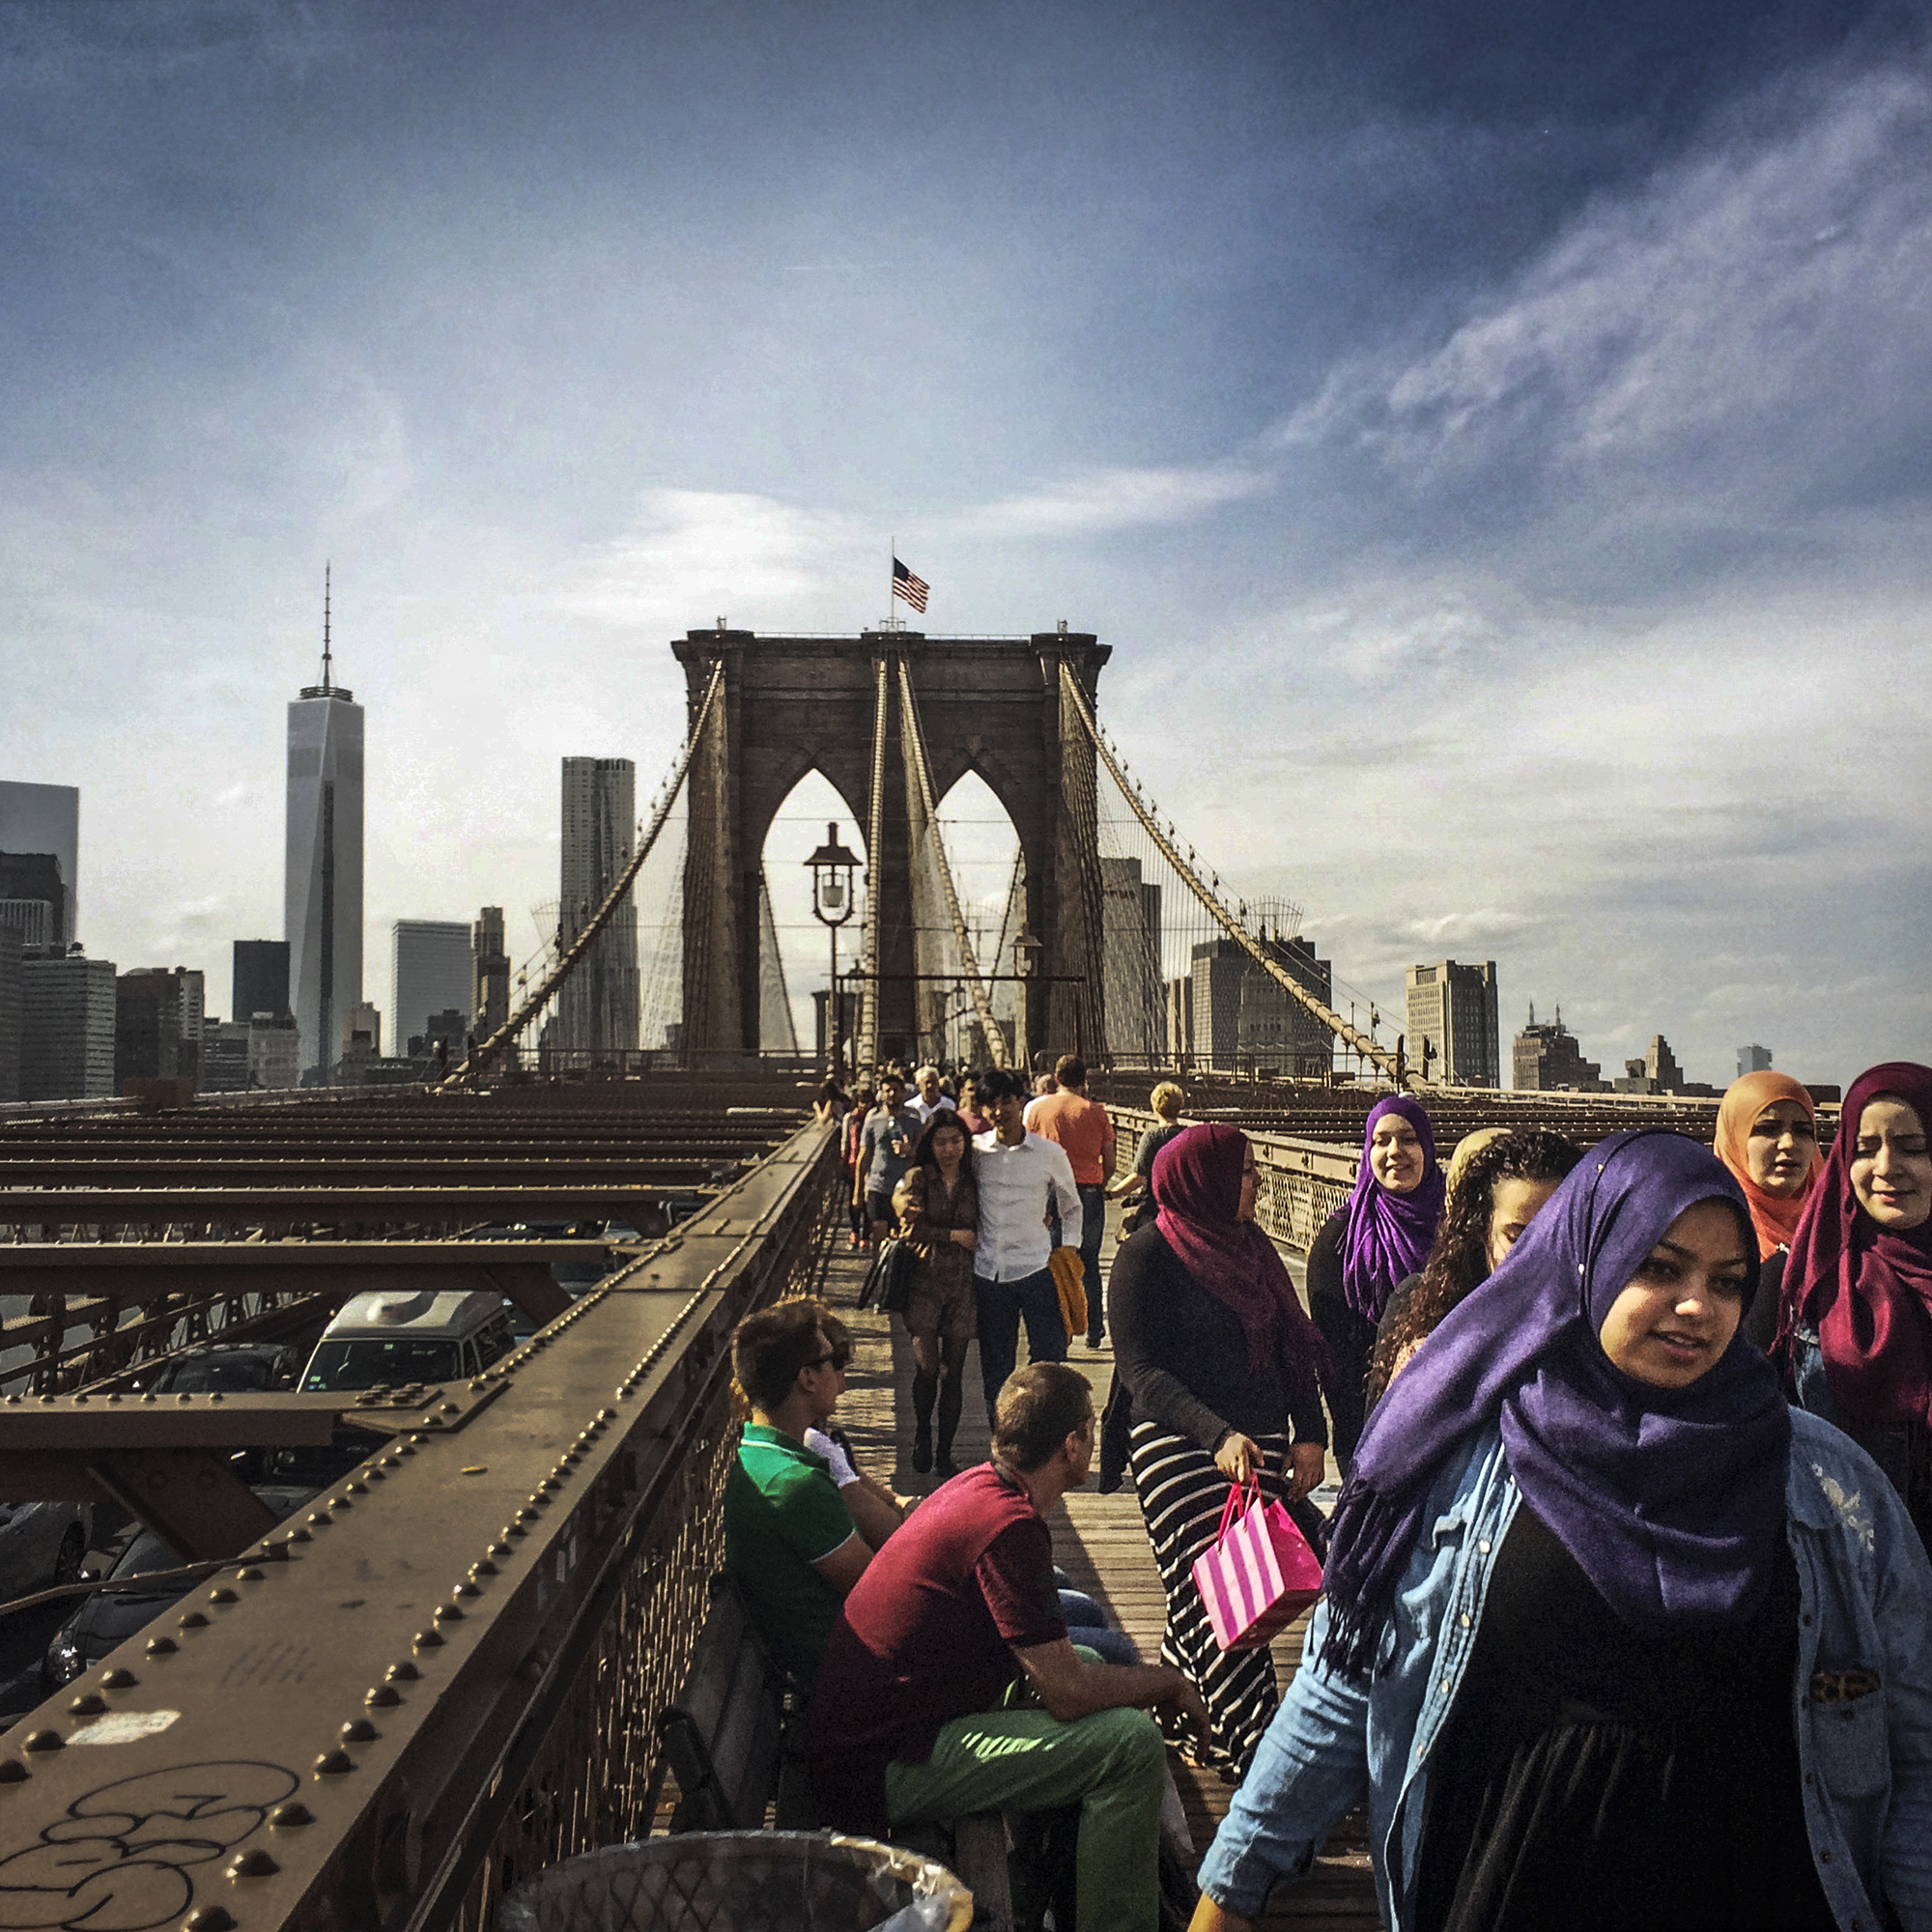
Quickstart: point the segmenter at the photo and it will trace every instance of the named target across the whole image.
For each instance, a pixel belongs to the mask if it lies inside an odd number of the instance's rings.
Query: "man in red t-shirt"
[[[1164,1743],[1147,1709],[1172,1706],[1207,1743],[1208,1716],[1191,1683],[1173,1667],[1093,1663],[1072,1646],[1059,1612],[1047,1516],[1065,1493],[1087,1481],[1094,1445],[1094,1414],[1087,1379],[1061,1363],[1040,1360],[1016,1371],[998,1398],[991,1462],[961,1473],[927,1498],[876,1556],[846,1599],[824,1653],[812,1700],[807,1741],[817,1805],[831,1827],[881,1836],[893,1825],[997,1810],[1080,1809],[1076,1877],[1078,1932],[1156,1932],[1161,1805],[1166,1783]]]
[[[1087,1346],[1097,1350],[1104,1338],[1104,1300],[1098,1264],[1106,1219],[1106,1183],[1112,1179],[1117,1135],[1105,1107],[1086,1095],[1087,1069],[1078,1056],[1065,1055],[1056,1063],[1054,1092],[1030,1101],[1024,1117],[1026,1128],[1061,1146],[1067,1154],[1083,1212],[1080,1247],[1088,1311]]]

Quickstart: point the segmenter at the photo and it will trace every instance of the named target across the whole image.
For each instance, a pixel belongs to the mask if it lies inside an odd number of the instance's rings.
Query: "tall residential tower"
[[[566,951],[616,884],[636,849],[635,765],[631,759],[583,756],[562,760],[561,886],[558,937],[559,951]],[[639,1045],[640,991],[637,916],[634,901],[627,895],[559,994],[554,1042],[565,1051],[594,1060],[615,1051],[632,1051]]]
[[[293,1009],[298,1022],[301,1066],[326,1072],[340,1058],[340,1016],[362,1002],[364,712],[348,689],[333,684],[329,636],[329,589],[326,574],[322,681],[305,688],[288,709],[285,911]]]

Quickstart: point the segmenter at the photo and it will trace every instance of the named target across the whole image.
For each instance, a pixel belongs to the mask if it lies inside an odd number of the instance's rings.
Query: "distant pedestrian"
[[[1053,1092],[1033,1101],[1024,1112],[1027,1127],[1062,1147],[1067,1155],[1083,1210],[1078,1241],[1062,1240],[1080,1250],[1088,1309],[1087,1346],[1097,1350],[1104,1339],[1105,1320],[1099,1255],[1106,1224],[1106,1183],[1113,1173],[1116,1132],[1105,1107],[1086,1094],[1087,1069],[1077,1055],[1062,1056],[1055,1069]]]
[[[941,1110],[955,1110],[955,1101],[944,1092],[940,1072],[935,1065],[927,1065],[920,1067],[914,1076],[915,1090],[908,1101],[908,1110],[917,1115],[923,1128]]]
[[[1185,1100],[1184,1091],[1174,1081],[1161,1081],[1150,1094],[1150,1106],[1160,1123],[1139,1138],[1130,1173],[1108,1184],[1109,1198],[1125,1198],[1130,1204],[1119,1229],[1122,1240],[1152,1217],[1156,1205],[1152,1199],[1151,1179],[1154,1160],[1163,1147],[1182,1130],[1179,1116]]]
[[[894,1073],[880,1076],[876,1105],[861,1130],[858,1168],[854,1183],[854,1200],[864,1202],[872,1239],[883,1240],[895,1222],[892,1197],[924,1123],[905,1105],[903,1082]]]
[[[1334,1425],[1332,1447],[1346,1475],[1365,1416],[1368,1374],[1381,1314],[1398,1284],[1423,1267],[1441,1217],[1446,1183],[1435,1157],[1432,1125],[1425,1108],[1406,1095],[1391,1095],[1377,1103],[1368,1116],[1356,1179],[1349,1202],[1326,1221],[1311,1247],[1306,1271],[1309,1309],[1329,1349],[1335,1378],[1328,1391]]]
[[[1049,1211],[1057,1208],[1067,1246],[1079,1244],[1083,1212],[1065,1151],[1024,1126],[1025,1090],[1020,1074],[997,1067],[981,1076],[979,1094],[994,1123],[990,1131],[975,1139],[973,1167],[980,1212],[974,1259],[978,1335],[987,1416],[991,1423],[1000,1391],[1015,1365],[1019,1325],[1024,1318],[1032,1361],[1065,1360],[1068,1339],[1048,1261],[1053,1248],[1047,1228]]]
[[[970,1069],[961,1074],[959,1082],[958,1114],[973,1137],[991,1130],[992,1122],[980,1110],[977,1073]]]
[[[876,1089],[869,1085],[860,1085],[854,1093],[852,1105],[841,1125],[841,1173],[849,1203],[849,1214],[852,1249],[861,1249],[869,1243],[869,1230],[859,1168],[861,1134],[876,1101]]]
[[[937,1467],[941,1482],[957,1473],[952,1452],[963,1404],[963,1378],[967,1351],[976,1332],[977,1301],[973,1254],[977,1247],[980,1209],[967,1131],[953,1111],[937,1110],[923,1134],[895,1196],[905,1237],[917,1259],[904,1316],[915,1364],[911,1389],[916,1432],[912,1459],[914,1471],[923,1474]],[[936,1460],[933,1431],[935,1401],[938,1420]]]

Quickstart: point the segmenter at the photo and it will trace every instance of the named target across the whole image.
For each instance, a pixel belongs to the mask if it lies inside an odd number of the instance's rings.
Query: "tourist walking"
[[[1086,1065],[1075,1055],[1065,1055],[1056,1063],[1054,1092],[1033,1100],[1024,1113],[1026,1126],[1065,1150],[1083,1210],[1078,1240],[1061,1236],[1063,1244],[1079,1248],[1088,1308],[1087,1346],[1096,1350],[1104,1340],[1105,1320],[1099,1258],[1106,1221],[1106,1183],[1113,1172],[1116,1133],[1105,1107],[1086,1094]]]
[[[1107,1186],[1108,1198],[1123,1198],[1130,1204],[1121,1222],[1120,1233],[1122,1240],[1152,1217],[1153,1206],[1150,1180],[1155,1156],[1181,1129],[1179,1115],[1185,1099],[1184,1091],[1174,1081],[1162,1081],[1152,1089],[1149,1103],[1159,1123],[1139,1138],[1130,1172]]]
[[[888,1071],[879,1077],[876,1106],[862,1126],[854,1183],[854,1202],[863,1201],[872,1240],[882,1240],[890,1231],[894,1215],[892,1198],[924,1124],[904,1103],[905,1087],[898,1075]]]
[[[851,1106],[840,1124],[841,1146],[841,1175],[847,1197],[852,1248],[860,1249],[869,1245],[870,1230],[865,1205],[860,1164],[862,1132],[876,1101],[876,1091],[871,1085],[860,1085],[855,1088]]]
[[[1331,1825],[1365,1794],[1382,1922],[1403,1932],[1824,1931],[1932,1926],[1932,1569],[1898,1500],[1863,1451],[1826,1422],[1785,1407],[1775,1372],[1736,1331],[1759,1277],[1756,1238],[1739,1184],[1704,1148],[1676,1133],[1649,1129],[1616,1134],[1588,1152],[1494,1273],[1447,1317],[1371,1418],[1337,1511],[1325,1580],[1297,1674],[1203,1866],[1195,1932],[1250,1926],[1277,1883],[1307,1870]]]
[[[1582,1151],[1564,1136],[1542,1129],[1483,1130],[1481,1144],[1464,1157],[1471,1136],[1460,1143],[1447,1170],[1445,1206],[1441,1225],[1422,1272],[1399,1283],[1380,1320],[1369,1378],[1369,1406],[1379,1400],[1394,1378],[1451,1309],[1491,1275],[1582,1156]]]
[[[1365,1416],[1367,1379],[1381,1314],[1399,1282],[1422,1268],[1439,1225],[1445,1189],[1427,1111],[1407,1095],[1391,1095],[1378,1102],[1368,1115],[1357,1175],[1349,1202],[1326,1221],[1311,1246],[1306,1271],[1309,1310],[1328,1348],[1334,1378],[1327,1390],[1334,1427],[1332,1447],[1346,1476]]]
[[[1773,1256],[1764,1268],[1779,1294],[1771,1350],[1799,1405],[1839,1426],[1871,1455],[1900,1496],[1925,1547],[1932,1550],[1932,1157],[1925,1131],[1932,1122],[1932,1066],[1889,1062],[1861,1075],[1844,1098],[1838,1132],[1786,1256]]]
[[[917,1068],[914,1077],[914,1089],[907,1101],[907,1111],[917,1116],[923,1128],[941,1110],[952,1111],[955,1109],[955,1100],[944,1092],[942,1080],[938,1067],[929,1064]]]
[[[977,1329],[986,1410],[991,1425],[999,1393],[1015,1365],[1020,1321],[1025,1321],[1031,1361],[1065,1360],[1068,1339],[1049,1264],[1052,1246],[1047,1228],[1049,1213],[1057,1210],[1065,1243],[1078,1246],[1084,1215],[1066,1154],[1059,1146],[1024,1126],[1026,1093],[1022,1074],[997,1067],[980,1076],[980,1099],[993,1122],[992,1129],[975,1139],[973,1173],[979,1198],[980,1219],[974,1260]]]
[[[1801,1082],[1774,1069],[1762,1069],[1740,1077],[1725,1093],[1718,1110],[1714,1151],[1738,1180],[1747,1201],[1763,1259],[1789,1247],[1814,1185],[1821,1157],[1812,1097]]]
[[[1182,1670],[1201,1692],[1213,1722],[1212,1763],[1234,1777],[1243,1773],[1278,1704],[1277,1679],[1267,1648],[1220,1651],[1191,1569],[1217,1538],[1230,1485],[1258,1480],[1269,1499],[1295,1505],[1322,1480],[1326,1436],[1318,1372],[1322,1348],[1276,1248],[1254,1221],[1257,1182],[1253,1144],[1231,1124],[1187,1127],[1165,1146],[1152,1165],[1157,1214],[1116,1251],[1109,1286],[1117,1375],[1131,1392],[1131,1458],[1137,1493],[1168,1604],[1161,1660]]]
[[[964,1125],[951,1109],[938,1110],[923,1130],[895,1196],[904,1236],[915,1260],[904,1316],[915,1364],[911,1389],[915,1423],[913,1469],[922,1475],[936,1468],[941,1482],[957,1473],[952,1451],[962,1408],[965,1360],[976,1332],[975,1251],[979,1240],[980,1203],[972,1170],[971,1145]],[[935,1402],[938,1421],[936,1454],[933,1428]]]

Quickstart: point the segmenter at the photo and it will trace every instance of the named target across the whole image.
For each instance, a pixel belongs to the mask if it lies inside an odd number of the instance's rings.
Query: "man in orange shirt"
[[[1077,1056],[1062,1056],[1055,1067],[1055,1092],[1033,1099],[1025,1113],[1025,1127],[1059,1145],[1067,1155],[1083,1209],[1081,1250],[1088,1307],[1087,1346],[1097,1350],[1104,1338],[1104,1307],[1098,1263],[1105,1223],[1106,1183],[1114,1167],[1116,1135],[1105,1107],[1085,1094],[1087,1068]]]

